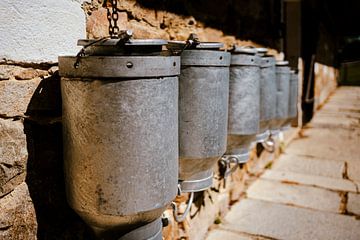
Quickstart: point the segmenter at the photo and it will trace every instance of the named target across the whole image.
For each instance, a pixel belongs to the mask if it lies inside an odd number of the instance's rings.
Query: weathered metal
[[[205,190],[212,185],[213,173],[213,167],[225,152],[226,147],[228,112],[229,78],[230,53],[218,50],[223,46],[221,43],[207,43],[203,42],[186,48],[181,54],[181,73],[179,79],[179,180],[182,192],[193,192]],[[173,49],[175,45],[185,46],[185,43],[172,42],[168,47]]]
[[[287,61],[279,61],[277,62],[276,63],[276,80],[277,84],[276,103],[276,118],[272,125],[271,129],[272,133],[273,134],[277,133],[286,122],[287,122],[289,109],[290,82],[290,69]]]
[[[297,117],[297,105],[298,99],[297,101],[298,95],[298,75],[294,70],[290,70],[290,75],[289,94],[289,99],[288,114],[287,119],[283,125],[281,126],[281,130],[285,130],[290,128],[291,122],[293,119]]]
[[[298,95],[298,74],[294,71],[291,76],[290,83],[290,91],[289,110],[289,118],[292,119],[297,117],[298,111],[297,113]]]
[[[256,140],[256,136],[259,130],[260,114],[260,57],[256,55],[257,51],[253,48],[243,48],[237,47],[233,49],[231,57],[230,74],[229,110],[228,130],[227,149],[225,157],[237,158],[238,163],[245,163],[249,157],[249,150],[251,143]]]
[[[265,55],[268,50],[261,48],[257,51],[259,52],[260,50],[261,62],[260,93],[260,124],[258,134],[256,138],[257,142],[264,142],[268,138],[269,134],[269,130],[272,122],[276,116],[276,93],[277,89],[276,84],[275,63],[275,59],[273,56]]]
[[[178,180],[178,78],[180,71],[180,56],[162,56],[157,53],[147,52],[141,56],[141,52],[130,51],[126,44],[113,45],[113,56],[81,56],[77,69],[75,66],[78,57],[59,57],[59,66],[63,104],[64,155],[67,198],[70,205],[96,233],[100,239],[162,239],[160,218],[164,210],[176,195]],[[99,49],[92,49],[99,55],[104,45],[99,44]],[[157,47],[161,47],[164,43],[160,41]],[[139,44],[140,49],[145,49],[144,45]]]

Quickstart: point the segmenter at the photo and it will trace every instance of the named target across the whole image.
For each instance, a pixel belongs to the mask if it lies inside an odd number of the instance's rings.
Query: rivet
[[[127,62],[126,64],[127,68],[132,68],[133,67],[133,63],[131,62]]]

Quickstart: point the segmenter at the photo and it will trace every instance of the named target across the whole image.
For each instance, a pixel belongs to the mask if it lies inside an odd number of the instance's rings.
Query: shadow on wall
[[[226,34],[232,35],[245,40],[250,40],[280,50],[280,43],[281,31],[282,26],[280,22],[280,0],[225,0],[221,1],[213,0],[198,0],[194,1],[188,0],[173,0],[169,1],[163,0],[138,0],[137,3],[146,8],[165,11],[187,16],[193,16],[198,20],[202,22],[207,26],[222,30]]]
[[[62,139],[61,106],[60,78],[57,72],[52,76],[43,80],[36,90],[31,100],[26,113],[30,118],[24,121],[24,130],[26,135],[28,152],[27,175],[26,180],[35,209],[38,225],[38,231],[37,235],[38,239],[89,239],[88,234],[88,230],[85,224],[68,205],[66,200],[63,167],[63,148]]]

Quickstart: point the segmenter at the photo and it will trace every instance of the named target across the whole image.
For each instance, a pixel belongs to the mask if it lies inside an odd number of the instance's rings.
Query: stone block
[[[28,189],[26,183],[22,183],[22,184],[18,186],[10,193],[4,197],[0,199],[0,239],[13,239],[30,240],[37,239],[36,232],[37,234],[37,222],[34,207],[30,197]]]
[[[109,35],[109,28],[108,30],[109,25],[107,17],[107,10],[104,8],[100,8],[97,10],[92,11],[91,15],[88,17],[86,25],[86,30],[89,38],[99,38],[104,37]],[[120,30],[128,29],[127,28],[127,20],[128,22],[127,13],[125,12],[118,12],[118,20],[117,24],[118,24]]]
[[[19,120],[14,122],[12,119],[0,119],[0,197],[12,191],[14,188],[25,180],[25,174],[28,154],[27,149],[26,137],[24,133],[24,129],[23,122]]]
[[[20,80],[22,81],[14,80],[0,81],[0,114],[7,117],[24,116],[24,115],[31,116],[45,115],[51,117],[56,117],[61,116],[61,100],[60,79],[56,71],[53,75],[43,79],[37,78],[30,80]]]
[[[148,24],[146,22],[134,20],[130,20],[127,25],[129,29],[133,30],[134,39],[135,38],[145,38],[143,39],[151,38],[168,39],[168,34],[164,30],[153,27],[152,27]]]
[[[251,185],[247,191],[247,197],[254,199],[256,199],[297,206],[302,207],[331,212],[338,212],[339,210],[341,199],[338,193],[330,191],[323,189],[312,187],[299,185],[295,183],[283,183],[274,181],[270,181],[258,179]]]
[[[0,81],[0,114],[8,117],[21,116],[25,114],[27,110],[29,104],[33,96],[41,81],[40,79],[33,79],[35,80],[21,81],[12,80],[4,81]]]
[[[254,234],[274,239],[301,240],[317,239],[348,240],[358,240],[360,236],[360,222],[353,217],[334,213],[313,210],[258,200],[245,199],[234,205],[229,213],[226,217],[224,223],[219,227],[236,232],[245,232],[250,234]]]

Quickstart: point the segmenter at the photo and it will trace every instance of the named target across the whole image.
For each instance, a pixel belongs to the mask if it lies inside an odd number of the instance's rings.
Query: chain
[[[118,38],[119,31],[119,27],[117,26],[118,16],[117,4],[117,0],[108,0],[104,0],[103,6],[107,8],[107,17],[109,24],[109,34],[111,38]],[[111,5],[111,7],[108,7],[107,4],[108,1],[110,1]],[[110,9],[111,8],[111,11]]]

